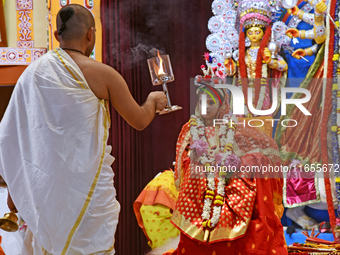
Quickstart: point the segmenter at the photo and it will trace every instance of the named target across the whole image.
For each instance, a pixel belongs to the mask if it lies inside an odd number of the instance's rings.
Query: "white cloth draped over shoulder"
[[[6,181],[13,200],[20,214],[25,221],[33,235],[34,254],[114,254],[114,238],[120,207],[115,198],[116,192],[113,186],[113,172],[110,166],[115,159],[110,155],[111,146],[106,146],[110,121],[107,103],[103,100],[98,99],[91,90],[79,68],[68,54],[59,47],[46,54],[27,68],[19,79],[15,87],[9,104],[5,114],[0,124],[0,173]]]

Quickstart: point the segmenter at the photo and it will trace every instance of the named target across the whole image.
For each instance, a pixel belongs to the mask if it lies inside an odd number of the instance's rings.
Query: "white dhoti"
[[[110,120],[107,103],[97,98],[91,90],[79,68],[63,49],[58,48],[51,51],[28,67],[19,79],[5,114],[0,124],[0,173],[7,183],[11,195],[16,207],[32,233],[34,254],[114,254],[114,236],[117,224],[120,207],[115,198],[116,194],[113,184],[113,172],[110,166],[115,159],[110,155],[111,147],[106,145]]]

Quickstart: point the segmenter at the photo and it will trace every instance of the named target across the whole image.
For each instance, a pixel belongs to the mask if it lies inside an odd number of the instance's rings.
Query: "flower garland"
[[[224,125],[219,125],[218,133],[220,144],[220,150],[224,153],[218,153],[213,156],[209,156],[208,152],[209,144],[206,137],[204,124],[202,120],[196,116],[192,116],[190,120],[191,129],[190,130],[192,136],[193,142],[190,148],[195,150],[201,164],[207,166],[211,166],[219,164],[224,164],[230,166],[234,166],[238,167],[240,164],[240,160],[237,156],[233,154],[233,143],[235,134],[237,118],[234,116],[223,115],[223,119],[225,123],[232,122],[232,124]],[[201,217],[203,221],[202,226],[205,228],[212,229],[218,224],[220,217],[225,194],[226,174],[221,172],[217,180],[217,187],[216,189],[215,177],[215,173],[207,173],[207,190],[205,194],[203,210]]]
[[[267,84],[268,69],[268,65],[267,64],[263,64],[262,67],[262,72],[261,85],[259,98],[257,103],[256,108],[257,110],[261,110],[265,99]],[[249,111],[246,102],[245,103],[244,109],[245,115],[246,116],[250,115],[249,114]],[[238,87],[240,87],[242,88],[241,80],[239,78],[239,82]]]
[[[218,183],[216,194],[217,193],[215,197],[215,191],[216,190],[214,174],[208,172],[207,177],[207,183],[208,189],[206,192],[204,202],[203,211],[201,216],[203,221],[202,226],[206,228],[213,228],[216,226],[219,221],[223,204],[225,193],[224,189],[226,183],[225,178],[221,177],[217,177]],[[213,211],[212,216],[210,219],[212,204],[213,206]]]
[[[234,116],[229,117],[227,114],[223,116],[224,123],[229,123],[229,121],[233,123],[232,125],[218,125],[218,132],[220,143],[220,149],[225,153],[219,153],[214,157],[210,157],[208,152],[209,144],[206,137],[205,132],[205,127],[203,121],[198,117],[193,115],[190,120],[191,129],[190,130],[193,142],[191,148],[196,150],[196,153],[199,158],[200,164],[204,165],[211,166],[225,162],[228,156],[232,154],[234,137],[235,133],[237,118]]]
[[[267,84],[267,80],[268,66],[267,64],[263,64],[262,67],[262,71],[261,86],[259,98],[258,103],[256,108],[257,110],[261,110],[264,102],[266,90]]]
[[[334,35],[334,44],[333,67],[333,75],[332,98],[332,111],[331,115],[332,127],[332,152],[333,156],[334,164],[340,164],[339,155],[340,133],[340,94],[339,87],[340,79],[336,76],[340,75],[339,49],[339,43],[340,43],[338,30],[335,28]],[[340,174],[336,172],[335,174],[336,180],[336,187],[337,197],[340,202]],[[338,1],[336,3],[335,17],[334,19],[337,26],[339,26],[340,12],[339,14],[340,9],[340,5]],[[338,206],[338,212],[340,215],[340,203]]]

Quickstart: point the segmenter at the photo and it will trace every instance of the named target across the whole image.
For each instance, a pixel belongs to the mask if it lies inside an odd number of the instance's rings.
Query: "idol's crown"
[[[267,1],[259,0],[247,0],[239,2],[238,6],[238,10],[240,19],[240,23],[242,24],[244,28],[248,28],[254,26],[264,27],[268,26],[271,21],[272,9],[272,8]]]

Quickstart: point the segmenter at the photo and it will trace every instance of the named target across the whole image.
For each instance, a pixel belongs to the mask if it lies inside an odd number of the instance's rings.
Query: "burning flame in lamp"
[[[158,72],[158,76],[167,75],[164,73],[163,66],[163,60],[160,55],[158,50],[157,53],[159,60],[159,67],[160,67]]]
[[[162,85],[164,93],[166,94],[168,103],[167,104],[167,105],[163,110],[159,112],[160,115],[163,114],[182,109],[182,107],[175,105],[171,105],[170,97],[169,96],[166,82],[167,83],[174,81],[174,75],[172,69],[170,60],[168,55],[163,55],[161,56],[157,50],[157,57],[154,57],[147,60],[151,78],[152,82],[154,86],[161,85]]]

